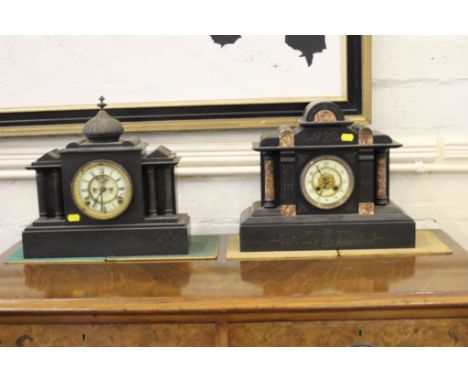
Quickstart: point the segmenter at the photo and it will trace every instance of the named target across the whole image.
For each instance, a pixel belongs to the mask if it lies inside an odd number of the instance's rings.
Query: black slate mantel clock
[[[415,222],[389,199],[389,149],[402,146],[386,135],[346,120],[338,105],[327,102],[308,104],[295,132],[287,126],[280,126],[278,134],[266,135],[253,147],[261,154],[261,200],[243,212],[241,217],[240,234],[241,251],[278,251],[295,250],[340,249],[401,248],[415,246]]]
[[[36,170],[39,217],[23,231],[23,248],[25,258],[136,256],[189,253],[189,216],[177,213],[174,168],[179,161],[178,157],[163,145],[150,153],[146,152],[147,144],[134,137],[122,136],[123,125],[104,110],[106,105],[102,96],[97,115],[86,123],[83,132],[85,137],[69,144],[65,149],[49,151],[27,168]]]

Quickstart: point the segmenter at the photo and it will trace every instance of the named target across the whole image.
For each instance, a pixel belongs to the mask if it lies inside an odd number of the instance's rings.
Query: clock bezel
[[[322,210],[329,210],[337,208],[345,204],[350,198],[354,191],[355,181],[354,174],[350,165],[346,161],[341,158],[337,156],[331,155],[320,155],[309,161],[303,168],[301,172],[300,181],[300,189],[303,196],[306,200],[309,203],[313,206]],[[349,186],[347,191],[341,199],[335,202],[330,204],[326,204],[318,202],[312,199],[307,191],[305,187],[305,178],[308,170],[318,162],[319,162],[324,160],[329,160],[337,162],[343,166],[347,172],[349,177]]]
[[[103,221],[111,220],[120,216],[128,209],[133,197],[133,187],[131,178],[127,170],[119,164],[113,161],[106,159],[101,159],[99,160],[95,160],[88,162],[83,165],[75,172],[71,185],[71,193],[74,204],[83,214],[90,218]],[[90,168],[98,167],[102,165],[110,167],[121,173],[127,192],[123,202],[121,206],[113,211],[104,213],[98,212],[88,207],[83,201],[80,196],[79,189],[80,189],[79,180]]]

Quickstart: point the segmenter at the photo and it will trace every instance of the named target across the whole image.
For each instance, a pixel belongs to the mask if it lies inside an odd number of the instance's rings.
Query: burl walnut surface
[[[228,346],[369,346],[422,346],[427,345],[468,346],[468,254],[444,233],[436,232],[454,251],[453,255],[383,258],[346,258],[314,260],[240,262],[225,260],[226,237],[221,237],[221,252],[218,260],[164,263],[121,263],[26,265],[3,264],[4,260],[17,246],[2,254],[0,268],[0,345],[7,346]]]

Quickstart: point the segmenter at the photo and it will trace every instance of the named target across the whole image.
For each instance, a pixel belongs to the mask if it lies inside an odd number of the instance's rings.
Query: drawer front
[[[468,319],[407,319],[403,320],[377,320],[355,321],[279,322],[238,323],[229,325],[229,342],[231,346],[468,346]]]
[[[215,324],[125,324],[73,325],[54,324],[40,325],[17,325],[1,324],[0,329],[0,346],[211,346],[215,345],[215,339],[216,333]]]

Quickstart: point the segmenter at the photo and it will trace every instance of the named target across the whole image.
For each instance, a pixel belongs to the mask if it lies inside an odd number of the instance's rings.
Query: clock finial
[[[84,127],[83,132],[90,142],[98,143],[101,142],[117,142],[124,130],[121,122],[109,115],[104,109],[107,105],[104,101],[105,98],[102,95],[99,99],[100,101],[97,105],[100,109],[94,117],[88,121],[86,123]]]
[[[99,108],[103,109],[108,105],[104,102],[105,98],[105,97],[101,95],[99,98],[99,102],[100,101],[97,105]]]

